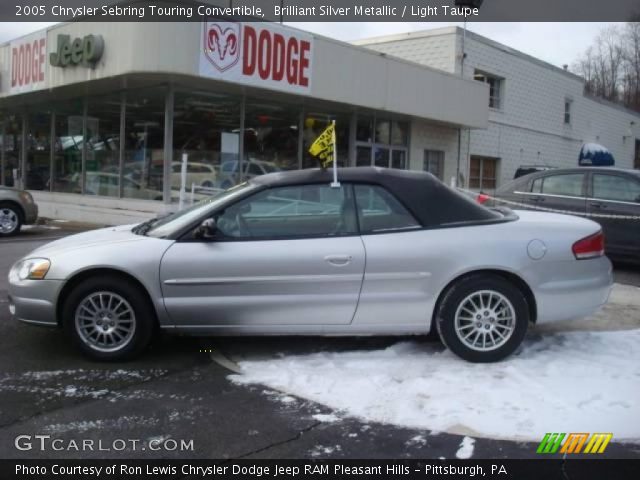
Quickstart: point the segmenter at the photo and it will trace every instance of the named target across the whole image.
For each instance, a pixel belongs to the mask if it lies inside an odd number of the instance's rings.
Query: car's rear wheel
[[[497,275],[489,274],[478,274],[466,277],[457,282],[445,293],[436,318],[438,332],[444,344],[457,355],[466,360],[479,363],[500,361],[514,352],[520,345],[525,337],[529,321],[529,310],[526,298],[516,285]]]
[[[125,279],[114,277],[94,277],[83,282],[74,288],[63,304],[63,327],[83,353],[96,360],[127,360],[141,353],[151,340],[155,323],[155,313],[144,293],[135,285]]]
[[[22,225],[22,216],[20,210],[14,204],[7,202],[0,202],[0,236],[8,236],[17,234],[19,232]]]

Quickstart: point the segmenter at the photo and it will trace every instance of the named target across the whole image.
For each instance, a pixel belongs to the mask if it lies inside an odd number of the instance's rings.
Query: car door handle
[[[590,202],[590,206],[594,208],[601,209],[606,209],[607,207],[606,205],[598,202]]]
[[[324,260],[329,263],[336,266],[343,266],[348,264],[351,262],[352,256],[348,255],[328,255],[324,257]]]
[[[545,200],[545,198],[543,197],[532,197],[532,201],[535,202],[544,202]]]

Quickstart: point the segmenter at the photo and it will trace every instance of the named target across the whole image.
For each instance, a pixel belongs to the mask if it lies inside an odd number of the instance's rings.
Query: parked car
[[[113,196],[118,196],[119,184],[119,174],[113,173],[94,171],[86,172],[85,193],[94,195]],[[159,190],[144,187],[139,183],[131,178],[123,177],[123,197],[150,200],[162,200],[163,196],[163,192]]]
[[[35,223],[38,215],[38,206],[34,201],[32,195],[27,191],[4,187],[0,186],[0,237],[3,237],[17,234],[20,230],[22,225]]]
[[[612,267],[605,255],[600,225],[587,219],[535,212],[488,209],[461,195],[427,173],[363,167],[338,170],[339,187],[331,187],[333,172],[316,169],[265,174],[177,213],[138,224],[86,232],[49,243],[28,254],[12,267],[9,277],[9,304],[14,317],[29,323],[62,327],[84,353],[96,359],[121,360],[143,351],[157,326],[168,332],[202,335],[312,334],[323,335],[387,335],[428,334],[434,327],[450,350],[472,362],[495,362],[513,353],[522,342],[529,324],[567,320],[589,315],[606,302],[612,285]]]
[[[554,169],[525,176],[506,184],[497,190],[495,197],[521,205],[525,208],[551,210],[584,216],[595,215],[591,218],[600,224],[604,231],[607,254],[617,259],[640,262],[640,171],[605,167],[580,167],[567,169]],[[504,202],[508,206],[513,204]]]
[[[263,161],[252,158],[243,162],[244,178],[247,179],[266,174],[280,171],[280,168],[275,164],[271,162]],[[236,184],[238,173],[238,160],[230,160],[222,163],[220,170],[220,178],[217,185],[221,188],[226,189]]]
[[[186,183],[186,189],[190,191],[192,183],[199,187],[214,188],[216,184],[217,173],[216,166],[211,164],[196,162],[187,162]],[[178,189],[181,187],[181,180],[182,162],[172,162],[171,187]]]
[[[532,173],[545,171],[556,168],[551,166],[545,165],[523,165],[518,167],[515,173],[514,180],[521,177]]]

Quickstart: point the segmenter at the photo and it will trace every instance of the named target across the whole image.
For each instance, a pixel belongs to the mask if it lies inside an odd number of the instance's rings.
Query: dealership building
[[[133,222],[177,208],[183,158],[187,159],[186,184],[196,197],[267,172],[314,167],[319,163],[307,152],[310,145],[332,120],[336,122],[338,164],[356,166],[368,165],[430,171],[448,183],[455,179],[469,188],[491,190],[511,177],[520,164],[576,165],[580,148],[585,143],[599,143],[612,151],[618,166],[633,167],[640,148],[639,116],[616,106],[585,97],[581,78],[487,39],[453,28],[361,41],[354,45],[269,22],[243,23],[212,21],[175,23],[64,23],[0,45],[0,183],[28,188],[38,202],[42,216],[113,224]]]
[[[631,111],[618,105],[585,95],[583,78],[564,69],[557,67],[482,36],[456,27],[445,27],[431,30],[373,38],[354,42],[388,55],[398,57],[487,84],[490,89],[488,104],[488,128],[462,130],[463,157],[461,172],[461,182],[474,189],[490,192],[498,186],[513,178],[518,167],[524,165],[563,167],[576,167],[584,145],[605,150],[611,153],[617,167],[640,169],[640,113]],[[453,162],[458,154],[457,143],[445,142],[431,155],[446,165]]]
[[[305,168],[319,165],[307,149],[330,122],[336,121],[338,161],[340,165],[374,165],[397,168],[423,169],[424,151],[456,137],[459,130],[487,128],[489,86],[460,76],[299,30],[268,22],[240,23],[211,21],[175,23],[63,23],[0,46],[0,105],[2,184],[22,186],[32,192],[43,216],[123,224],[176,208],[181,179],[181,159],[187,154],[187,185],[197,193],[226,187],[248,177],[272,171]],[[456,165],[447,163],[441,175],[455,174]]]

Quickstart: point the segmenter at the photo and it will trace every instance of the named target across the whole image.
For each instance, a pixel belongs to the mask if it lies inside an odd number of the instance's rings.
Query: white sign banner
[[[10,70],[9,93],[13,94],[32,91],[44,88],[46,84],[47,55],[46,38],[46,31],[41,31],[21,38],[10,43]]]
[[[199,74],[203,76],[266,88],[298,93],[309,93],[311,89],[313,58],[313,36],[303,32],[295,31],[273,24],[256,22],[252,23],[243,23],[211,20],[202,23]]]

